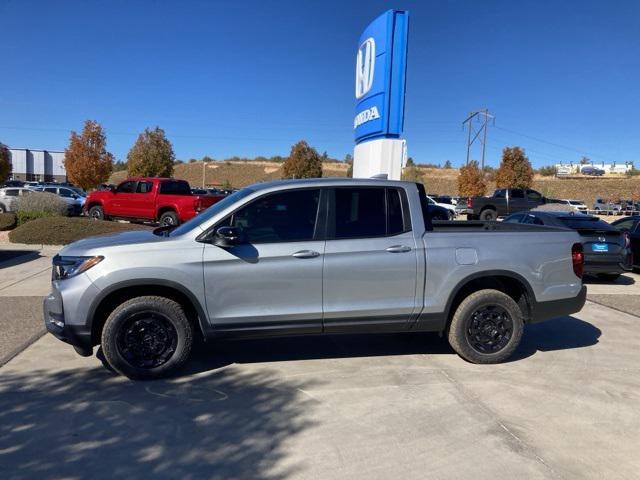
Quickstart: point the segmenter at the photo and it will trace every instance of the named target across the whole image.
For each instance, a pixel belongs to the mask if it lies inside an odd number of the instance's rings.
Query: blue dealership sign
[[[356,61],[356,79],[355,83],[356,113],[354,120],[355,143],[376,138],[398,138],[403,131],[406,69],[408,34],[408,11],[389,10],[374,20],[365,30],[360,38]]]

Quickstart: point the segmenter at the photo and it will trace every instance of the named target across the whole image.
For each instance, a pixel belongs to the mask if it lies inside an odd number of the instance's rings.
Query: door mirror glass
[[[224,226],[218,228],[215,233],[213,237],[213,244],[223,248],[227,248],[243,243],[243,236],[241,228],[235,227]]]

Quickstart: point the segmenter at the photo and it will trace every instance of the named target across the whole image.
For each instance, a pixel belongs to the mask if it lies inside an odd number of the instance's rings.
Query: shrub
[[[0,213],[0,231],[11,230],[16,226],[16,215],[13,213]]]
[[[55,194],[43,192],[34,192],[17,198],[16,207],[18,226],[32,220],[39,218],[61,216],[67,215],[69,208],[66,202]]]
[[[90,236],[134,230],[150,229],[151,227],[143,225],[103,221],[96,221],[85,218],[53,217],[46,217],[31,221],[12,230],[9,234],[10,242],[43,245],[64,245]]]

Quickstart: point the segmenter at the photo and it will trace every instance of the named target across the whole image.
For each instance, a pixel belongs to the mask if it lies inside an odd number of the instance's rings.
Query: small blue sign
[[[606,243],[595,243],[593,244],[592,245],[592,251],[595,252],[608,252],[608,244]]]
[[[398,138],[403,130],[409,14],[405,11],[389,10],[377,18],[368,26],[360,37],[356,60],[356,75],[355,84],[356,112],[354,120],[355,143],[376,138]]]

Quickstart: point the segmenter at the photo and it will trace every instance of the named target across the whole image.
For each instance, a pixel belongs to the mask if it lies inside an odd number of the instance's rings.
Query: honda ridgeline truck
[[[583,254],[577,232],[533,225],[468,222],[444,222],[431,225],[424,189],[420,184],[387,180],[315,179],[261,183],[239,190],[180,226],[87,238],[66,246],[53,260],[52,291],[43,304],[46,329],[87,357],[100,344],[103,362],[123,375],[140,379],[164,376],[184,364],[197,337],[206,341],[225,336],[288,335],[331,333],[442,332],[459,355],[473,363],[498,363],[510,357],[522,339],[523,325],[578,312],[585,302],[586,290],[582,283]]]

